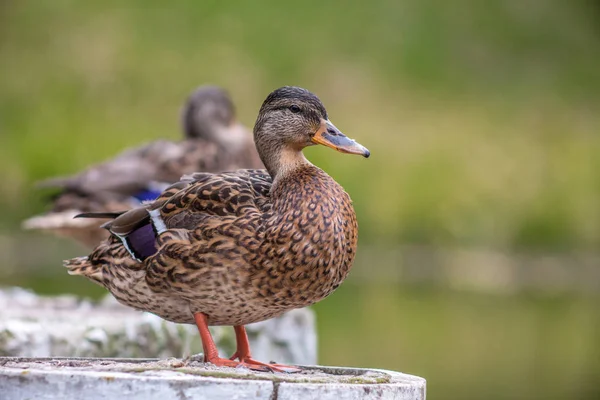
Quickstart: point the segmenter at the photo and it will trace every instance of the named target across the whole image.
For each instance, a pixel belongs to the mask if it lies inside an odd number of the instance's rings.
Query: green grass
[[[243,122],[252,126],[258,106],[268,91],[282,84],[298,84],[311,88],[323,98],[336,125],[371,149],[373,156],[368,161],[338,155],[324,149],[308,151],[309,157],[341,181],[354,198],[360,219],[362,240],[373,243],[403,242],[552,250],[593,249],[600,245],[599,211],[600,181],[596,172],[600,166],[600,119],[595,102],[599,81],[600,40],[584,4],[534,1],[524,5],[516,1],[453,4],[431,0],[423,2],[321,3],[311,1],[289,6],[270,0],[259,6],[252,3],[181,2],[169,7],[157,2],[93,3],[39,1],[31,3],[13,2],[5,4],[0,49],[0,117],[4,143],[0,150],[0,166],[4,178],[0,186],[0,229],[14,229],[21,219],[44,209],[42,197],[30,187],[34,181],[48,176],[71,173],[110,156],[126,147],[159,137],[178,138],[178,110],[187,93],[199,83],[214,82],[225,86],[234,94]]]
[[[158,2],[107,3],[47,2],[6,4],[0,54],[4,61],[0,69],[0,110],[5,143],[0,151],[0,168],[5,171],[2,192],[0,221],[4,229],[13,229],[22,218],[43,209],[43,202],[30,187],[35,180],[52,175],[70,173],[117,153],[124,147],[163,136],[177,138],[177,113],[183,98],[197,84],[216,81],[230,89],[238,103],[242,121],[251,126],[258,106],[268,91],[281,84],[301,84],[320,93],[337,125],[372,149],[373,157],[368,161],[335,155],[326,151],[309,151],[311,157],[340,180],[354,197],[361,221],[362,239],[368,242],[407,242],[564,250],[597,247],[600,243],[600,230],[597,225],[600,182],[597,177],[600,120],[590,99],[598,84],[599,39],[584,5],[535,1],[523,6],[518,1],[480,3],[464,1],[459,5],[430,0],[425,2],[348,4],[305,2],[290,7],[271,0],[259,6],[247,2],[211,3],[181,2],[169,8]]]

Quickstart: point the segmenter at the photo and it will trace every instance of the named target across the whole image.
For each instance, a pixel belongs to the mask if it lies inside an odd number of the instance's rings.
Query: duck
[[[88,256],[68,260],[64,263],[70,275],[81,275],[106,288],[121,303],[139,310],[153,313],[168,321],[197,325],[203,346],[204,362],[223,367],[242,367],[265,372],[298,372],[298,367],[258,361],[252,358],[244,325],[276,317],[293,309],[309,306],[327,297],[343,282],[351,269],[356,254],[358,235],[357,219],[351,199],[341,185],[305,157],[302,150],[312,145],[322,145],[344,153],[369,157],[369,150],[344,134],[330,121],[324,105],[316,95],[303,88],[286,86],[272,91],[262,104],[253,131],[256,148],[266,169],[245,169],[221,173],[198,172],[188,175],[169,187],[154,201],[124,212],[98,214],[84,213],[78,218],[112,218],[104,227],[111,235]],[[234,326],[237,350],[231,358],[220,358],[208,327],[218,325]]]
[[[181,124],[184,137],[182,141],[159,140],[122,152],[114,158],[92,166],[73,176],[53,178],[40,182],[38,186],[58,189],[58,193],[52,198],[51,209],[45,213],[25,220],[22,225],[23,229],[46,231],[73,239],[92,249],[108,236],[108,232],[100,227],[97,221],[74,219],[73,216],[86,212],[113,212],[133,208],[148,200],[153,200],[170,184],[178,181],[182,175],[198,171],[219,172],[241,168],[264,168],[255,148],[251,132],[237,120],[235,107],[229,93],[219,86],[204,85],[195,89],[188,97],[181,114]]]

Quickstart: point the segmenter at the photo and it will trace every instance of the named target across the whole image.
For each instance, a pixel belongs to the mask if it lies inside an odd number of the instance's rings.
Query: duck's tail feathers
[[[77,211],[73,210],[67,210],[60,212],[54,212],[29,218],[21,223],[21,227],[25,230],[51,230],[65,228],[76,228],[85,226],[89,223],[82,224],[81,221],[73,221],[73,218],[77,215]]]
[[[125,213],[127,211],[123,211],[119,212],[87,212],[78,214],[73,217],[74,218],[85,218],[106,219],[115,219]]]
[[[22,222],[21,227],[25,230],[36,230],[47,231],[65,229],[95,229],[98,227],[95,222],[82,219],[115,219],[125,212],[102,212],[94,213],[90,212],[82,213],[77,210],[66,210],[59,212],[52,212],[42,215],[32,217]]]
[[[87,256],[82,257],[78,257],[63,261],[63,265],[67,268],[69,275],[80,275],[85,277],[97,283],[102,285],[103,277],[101,265],[93,265]]]

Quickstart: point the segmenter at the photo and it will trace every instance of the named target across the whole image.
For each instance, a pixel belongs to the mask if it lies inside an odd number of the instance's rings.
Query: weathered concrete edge
[[[68,371],[19,370],[11,368],[0,368],[0,391],[6,395],[6,399],[59,399],[72,400],[84,398],[92,400],[126,398],[130,400],[138,400],[155,398],[168,400],[173,399],[190,399],[204,395],[210,394],[211,398],[220,399],[232,398],[234,394],[241,399],[270,399],[273,391],[273,384],[268,381],[242,381],[231,379],[222,379],[206,377],[189,377],[174,373],[170,376],[145,376],[141,374],[134,375],[121,372]]]
[[[333,400],[348,399],[381,399],[426,400],[426,379],[393,371],[374,369],[368,370],[384,373],[401,380],[401,382],[381,384],[332,384],[275,382],[263,380],[252,380],[195,376],[186,376],[176,372],[165,371],[165,376],[148,376],[121,372],[71,371],[26,370],[6,367],[0,367],[0,393],[5,393],[7,399],[37,398],[42,399],[74,399],[87,398],[91,400],[123,397],[127,396],[128,400],[155,398],[166,399],[190,399],[209,394],[212,399],[229,399],[235,396],[240,399],[266,399],[270,400],[313,399]],[[340,368],[317,366],[306,366],[323,370],[335,370]],[[345,370],[366,371],[361,368],[344,368]]]
[[[316,384],[312,383],[302,384],[287,382],[274,382],[274,388],[276,395],[271,399],[280,400],[317,399],[331,400],[352,399],[380,399],[403,400],[426,400],[426,379],[421,377],[384,369],[364,368],[321,366],[301,366],[305,368],[313,368],[325,371],[339,370],[350,371],[362,372],[366,371],[381,372],[399,380],[393,383],[369,384]]]

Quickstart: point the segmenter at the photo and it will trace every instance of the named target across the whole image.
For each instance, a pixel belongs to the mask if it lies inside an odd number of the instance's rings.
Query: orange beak
[[[313,137],[312,142],[316,144],[320,144],[334,149],[340,152],[344,153],[361,155],[367,159],[370,155],[369,150],[357,142],[351,139],[346,136],[328,120],[322,119],[319,128]]]

